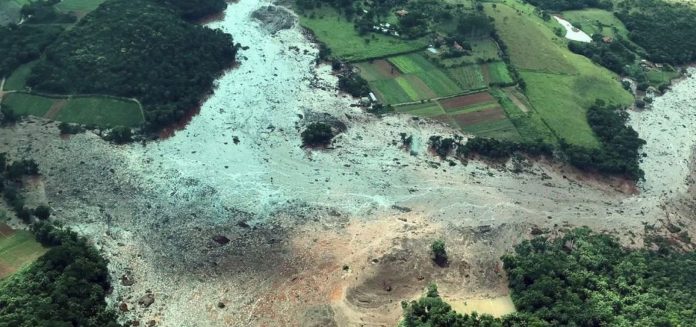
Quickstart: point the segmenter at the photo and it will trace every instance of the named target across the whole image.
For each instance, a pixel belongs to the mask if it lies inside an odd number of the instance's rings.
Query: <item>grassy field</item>
[[[674,71],[654,70],[650,70],[645,73],[651,85],[658,86],[665,83],[669,83],[673,79],[679,76],[679,72]]]
[[[29,264],[45,253],[48,250],[35,241],[34,237],[30,232],[21,230],[14,231],[5,224],[0,222],[0,279],[6,278],[23,267]]]
[[[92,11],[97,8],[97,7],[106,0],[63,0],[57,4],[56,3],[56,8],[61,11],[66,12],[71,12],[86,13]]]
[[[55,119],[59,121],[84,124],[91,124],[108,127],[119,126],[135,127],[141,124],[145,120],[137,103],[130,101],[126,101],[107,98],[95,97],[81,97],[79,98],[71,98],[65,106],[57,115]]]
[[[123,126],[136,127],[144,122],[144,117],[137,103],[133,101],[108,98],[104,97],[47,97],[25,93],[9,93],[3,99],[2,106],[6,105],[18,115],[44,117],[59,121],[83,124],[91,124],[103,127]]]
[[[462,89],[453,81],[441,70],[437,69],[438,70],[425,71],[414,74],[425,83],[429,88],[433,90],[438,97],[448,96],[457,94],[462,92]]]
[[[507,44],[513,65],[517,67],[527,86],[526,95],[538,116],[557,136],[575,144],[593,147],[600,145],[587,123],[586,110],[597,99],[602,99],[608,102],[626,105],[632,103],[632,96],[622,88],[616,77],[609,71],[594,64],[587,58],[572,53],[567,49],[565,41],[557,38],[547,24],[540,18],[521,9],[523,13],[519,15],[515,9],[499,3],[495,9],[489,4],[485,4],[486,12],[495,17],[495,23],[501,37]],[[523,8],[523,4],[515,4],[516,8]]]
[[[491,62],[486,65],[486,67],[490,81],[488,82],[497,83],[512,83],[513,81],[508,70],[507,65],[503,62]]]
[[[300,17],[300,24],[305,27],[313,31],[317,39],[325,43],[332,51],[333,55],[348,61],[357,61],[386,56],[423,49],[427,46],[426,40],[403,40],[381,34],[374,33],[364,36],[360,36],[355,29],[353,23],[340,16],[335,10],[326,6],[326,7],[306,13]]]
[[[460,87],[465,90],[474,90],[484,88],[488,85],[484,80],[483,75],[481,71],[481,66],[474,64],[474,65],[470,65],[451,68],[447,69],[448,75],[457,82]]]
[[[557,37],[544,21],[533,13],[526,13],[518,14],[517,10],[499,2],[494,9],[491,4],[484,4],[486,13],[495,18],[495,25],[502,39],[507,45],[512,64],[521,69],[552,73],[569,74],[576,74],[577,70],[568,57],[569,52],[566,47],[565,41]],[[520,4],[515,8],[521,8]]]
[[[628,39],[628,32],[625,26],[619,19],[615,17],[613,13],[605,10],[597,9],[584,9],[582,10],[574,10],[561,12],[561,15],[575,26],[580,26],[583,31],[590,35],[597,33],[607,36],[615,37],[616,35],[620,35]]]
[[[2,100],[2,105],[7,106],[14,112],[22,116],[30,115],[39,117],[43,117],[49,110],[54,103],[54,99],[45,97],[23,93],[11,93],[5,95]]]
[[[379,99],[383,102],[389,104],[394,104],[410,102],[415,100],[408,95],[402,88],[399,84],[396,79],[390,79],[386,80],[377,80],[369,83],[371,88]]]
[[[26,85],[26,81],[30,73],[31,73],[31,69],[35,66],[38,61],[34,61],[23,65],[16,69],[6,80],[4,87],[5,90],[23,90]]]

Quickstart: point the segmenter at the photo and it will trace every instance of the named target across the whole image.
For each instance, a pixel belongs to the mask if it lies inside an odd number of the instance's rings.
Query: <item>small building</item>
[[[370,92],[369,95],[370,100],[374,102],[378,101],[377,100],[377,99],[374,93],[372,92]]]
[[[408,11],[404,9],[399,9],[401,10],[396,11],[396,15],[403,17],[404,16],[408,14]]]
[[[609,36],[604,36],[602,39],[603,42],[607,44],[609,44],[613,42],[613,38]]]
[[[464,51],[464,49],[458,42],[454,41],[453,48],[458,51]]]

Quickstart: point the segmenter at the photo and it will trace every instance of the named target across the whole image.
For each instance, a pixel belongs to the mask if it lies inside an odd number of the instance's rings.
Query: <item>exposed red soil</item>
[[[450,109],[459,107],[463,107],[479,103],[487,102],[496,100],[487,92],[483,92],[474,94],[461,96],[439,101],[444,109]]]
[[[489,109],[475,112],[453,115],[452,117],[457,123],[461,127],[473,125],[485,122],[494,121],[500,120],[506,118],[505,114],[500,107],[496,107]]]
[[[195,108],[186,112],[184,116],[177,121],[164,128],[160,131],[158,135],[160,139],[166,139],[175,135],[176,132],[184,129],[191,121],[195,116],[199,114],[201,110],[201,105]]]
[[[16,232],[11,227],[4,223],[1,223],[0,226],[0,236],[7,237],[12,235]]]

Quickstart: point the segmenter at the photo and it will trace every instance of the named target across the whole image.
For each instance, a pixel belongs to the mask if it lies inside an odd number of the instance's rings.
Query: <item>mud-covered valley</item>
[[[316,49],[298,26],[270,32],[251,17],[253,12],[268,3],[257,0],[242,0],[229,6],[223,19],[208,24],[229,33],[248,50],[241,51],[241,63],[218,80],[216,90],[188,125],[165,140],[117,146],[106,142],[93,132],[60,138],[56,124],[32,117],[15,126],[0,128],[0,152],[37,160],[43,174],[27,194],[29,201],[49,203],[56,219],[91,239],[110,261],[109,269],[115,285],[108,304],[120,311],[122,321],[156,322],[157,326],[394,326],[402,313],[400,301],[418,297],[427,283],[437,281],[444,297],[455,300],[490,298],[508,294],[500,257],[520,241],[540,233],[552,235],[577,225],[617,234],[626,245],[641,246],[646,224],[659,230],[667,224],[676,224],[696,233],[693,153],[696,142],[696,75],[685,78],[645,110],[631,112],[631,124],[647,142],[642,165],[647,178],[636,186],[580,172],[556,163],[518,158],[502,164],[474,160],[451,165],[428,152],[427,139],[432,135],[459,134],[445,125],[406,115],[373,116],[354,104],[358,101],[335,90],[336,79],[327,65],[315,66]],[[301,148],[300,129],[314,121],[328,121],[347,126],[329,149],[314,151]],[[443,269],[430,261],[429,244],[436,237],[447,241],[451,264]],[[400,132],[414,136],[413,148],[404,151],[400,142]]]

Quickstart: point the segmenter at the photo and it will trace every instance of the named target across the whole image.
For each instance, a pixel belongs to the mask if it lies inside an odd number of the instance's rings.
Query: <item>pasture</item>
[[[610,103],[629,105],[632,101],[632,96],[622,88],[616,76],[609,71],[592,63],[588,58],[573,53],[568,50],[564,41],[555,36],[547,24],[538,16],[526,13],[522,8],[531,6],[516,3],[514,9],[504,4],[498,4],[495,9],[489,4],[485,4],[485,11],[495,17],[495,25],[502,39],[507,43],[511,61],[518,69],[527,86],[525,93],[537,116],[533,113],[529,114],[549,127],[556,137],[564,139],[570,143],[596,148],[599,144],[587,122],[586,111],[598,98]],[[535,130],[539,130],[537,122],[525,129],[530,133]]]
[[[30,232],[22,230],[14,230],[4,223],[0,223],[0,279],[3,279],[11,275],[27,265],[31,263],[45,253],[47,249],[41,246]]]
[[[354,28],[354,24],[340,15],[332,8],[326,6],[300,15],[300,25],[313,31],[316,38],[327,45],[332,51],[332,55],[348,61],[358,61],[382,57],[424,49],[427,45],[426,40],[404,40],[378,33],[371,33],[365,36],[360,36]]]
[[[484,5],[486,13],[495,18],[495,26],[500,36],[507,45],[511,63],[519,69],[561,74],[574,74],[578,72],[568,57],[569,50],[567,50],[565,41],[557,36],[553,32],[543,20],[536,15],[517,8],[514,9],[504,4],[500,3],[494,8],[488,3]],[[522,12],[518,15],[518,9]]]
[[[144,122],[143,114],[138,104],[131,100],[102,97],[50,97],[20,92],[6,94],[1,105],[6,106],[19,115],[41,117],[59,121],[104,127],[123,126],[134,127],[138,126]]]

